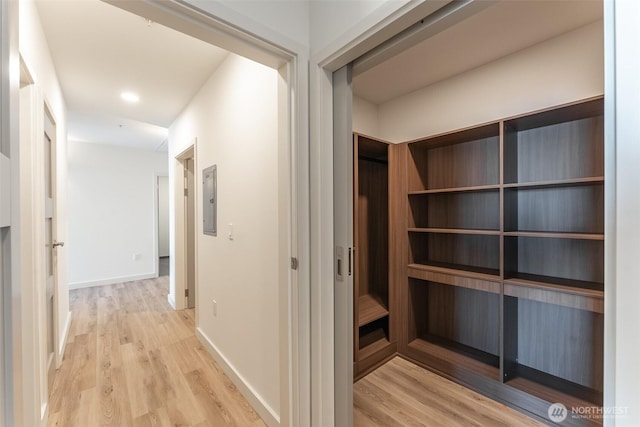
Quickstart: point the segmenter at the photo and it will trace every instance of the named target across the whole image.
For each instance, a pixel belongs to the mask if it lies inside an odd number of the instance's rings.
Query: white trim
[[[63,333],[59,343],[58,349],[55,362],[56,364],[56,369],[59,369],[62,363],[66,347],[72,319],[72,312],[68,312]]]
[[[262,397],[245,379],[219,350],[200,328],[196,328],[196,335],[198,339],[225,373],[236,386],[239,391],[267,425],[271,427],[280,426],[280,418],[275,410],[270,407]]]
[[[151,272],[146,274],[139,275],[118,277],[102,279],[93,281],[83,282],[79,282],[69,283],[69,290],[86,288],[107,285],[117,284],[130,282],[140,280],[152,279],[157,277],[156,273]]]
[[[175,310],[176,310],[176,305],[175,300],[171,294],[169,293],[167,296],[167,300],[170,306]]]
[[[197,175],[197,137],[187,144],[187,148],[173,158],[174,166],[174,178],[173,183],[170,183],[174,196],[174,210],[173,225],[174,235],[173,246],[173,253],[170,248],[170,295],[174,302],[173,308],[179,310],[186,308],[187,304],[187,297],[176,297],[179,295],[183,296],[185,291],[187,279],[186,252],[186,212],[184,200],[184,161],[187,159],[192,159],[194,163],[194,191],[197,195],[199,189]],[[197,242],[195,242],[196,274],[195,280],[196,294],[197,299],[197,267],[198,269],[197,260],[198,255],[197,250]],[[195,212],[195,225],[198,226],[198,216],[196,207]],[[196,308],[196,324],[198,324],[198,312]]]

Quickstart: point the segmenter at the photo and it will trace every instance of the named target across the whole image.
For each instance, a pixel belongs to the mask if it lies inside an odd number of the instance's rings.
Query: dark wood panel
[[[496,131],[496,136],[452,145],[448,145],[435,148],[429,148],[428,144],[419,143],[410,145],[410,149],[415,166],[410,175],[410,190],[421,190],[456,187],[463,187],[499,184],[499,138]]]
[[[386,307],[388,303],[389,268],[389,220],[388,211],[389,207],[388,198],[388,165],[358,158],[358,209],[357,226],[358,230],[355,255],[357,259],[357,275],[358,287],[360,296],[371,293],[380,298]]]
[[[604,242],[595,240],[581,240],[526,237],[505,237],[505,269],[505,278],[518,277],[526,278],[525,274],[540,276],[538,280],[554,283],[558,277],[557,284],[581,285],[577,283],[567,282],[563,283],[562,279],[585,282],[602,284],[604,280]]]
[[[427,334],[444,338],[497,356],[499,352],[499,306],[500,300],[498,295],[491,293],[464,288],[444,285],[433,282],[428,282],[427,313]]]
[[[448,228],[494,230],[499,230],[500,207],[498,190],[491,191],[469,192],[459,192],[444,194],[440,193],[425,195],[415,195],[409,197],[409,227],[426,228]]]
[[[507,122],[510,126],[517,130],[524,130],[546,126],[564,122],[569,122],[594,117],[603,116],[604,112],[604,106],[603,97],[597,97],[593,99],[575,102],[568,105],[560,106],[526,114],[515,117],[509,118]]]
[[[518,363],[593,389],[602,391],[603,383],[603,353],[604,323],[602,314],[523,299],[518,299]]]
[[[410,233],[409,237],[410,245],[410,263],[429,265],[447,265],[463,269],[468,268],[489,269],[498,274],[500,265],[499,258],[499,252],[500,236],[446,234]]]
[[[599,176],[604,176],[604,125],[603,116],[597,116],[574,121],[552,124],[547,126],[518,131],[515,152],[513,146],[505,147],[509,159],[505,166],[505,178],[507,183],[516,182],[543,181]],[[512,134],[508,139],[510,144],[514,144],[514,138]],[[510,162],[514,157],[518,159],[516,163]]]
[[[423,339],[419,338],[410,342],[408,348],[407,357],[422,365],[449,375],[454,378],[463,379],[468,376],[472,376],[478,374],[496,381],[499,375],[499,369],[491,364],[485,363],[467,355],[430,342]]]
[[[505,190],[505,231],[535,231],[581,233],[604,233],[604,184],[562,187],[515,189]]]
[[[402,346],[402,340],[406,338],[406,309],[408,249],[407,218],[408,201],[406,195],[408,190],[407,177],[407,166],[408,144],[397,144],[389,146],[389,238],[389,315],[390,340]]]

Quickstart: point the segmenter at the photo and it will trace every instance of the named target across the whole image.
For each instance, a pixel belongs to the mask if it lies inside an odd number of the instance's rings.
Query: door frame
[[[360,73],[403,47],[413,37],[423,37],[432,31],[445,28],[458,22],[455,17],[442,21],[429,19],[428,2],[408,2],[401,5],[382,7],[364,19],[359,28],[367,28],[358,34],[348,34],[333,43],[339,47],[312,58],[311,70],[312,104],[311,120],[317,124],[312,126],[311,145],[321,147],[311,153],[320,161],[312,165],[312,176],[324,176],[325,187],[328,179],[336,180],[346,170],[336,171],[331,154],[325,147],[333,145],[329,142],[334,128],[331,106],[334,87],[332,80],[333,73],[350,63],[359,62],[353,65]],[[616,232],[616,188],[615,184],[616,168],[616,148],[615,131],[620,125],[615,122],[616,93],[614,87],[616,63],[615,50],[615,2],[605,0],[605,68],[608,74],[605,78],[606,119],[605,152],[607,163],[605,174],[605,189],[607,194],[605,227],[608,235],[605,245],[605,258],[607,305],[605,312],[605,360],[612,361],[616,359],[616,274],[615,270]],[[346,317],[333,311],[333,293],[339,283],[333,278],[334,256],[334,246],[320,241],[316,245],[322,254],[322,260],[318,265],[320,272],[319,284],[333,281],[334,288],[326,287],[312,299],[313,326],[318,325],[315,329],[318,343],[331,342],[335,347],[317,345],[312,355],[312,375],[316,379],[316,373],[331,369],[324,360],[334,355],[336,364],[352,363],[344,350],[341,355],[337,354],[339,336],[329,334],[335,330],[347,330],[353,326],[340,321]],[[315,397],[312,403],[317,410],[312,415],[314,425],[349,425],[344,411],[338,411],[340,403],[330,397],[352,393],[352,384],[339,383],[319,377],[319,385],[314,385]],[[348,210],[343,206],[340,213],[335,209],[336,195],[325,189],[316,193],[315,207],[323,212],[320,216],[349,215]],[[605,388],[604,403],[610,407],[615,407],[615,363],[604,363]],[[482,2],[462,2],[457,6],[468,7],[462,14],[473,13],[483,8]],[[335,224],[325,220],[322,225],[328,233],[335,228]],[[335,366],[334,372],[346,369]],[[424,33],[420,34],[421,28],[426,25]],[[312,188],[320,183],[312,181]],[[431,31],[427,25],[433,25]]]
[[[187,231],[187,209],[184,201],[185,177],[185,163],[188,159],[193,161],[194,175],[194,193],[199,195],[199,180],[195,179],[195,173],[198,169],[197,152],[197,138],[195,138],[185,149],[172,160],[175,166],[174,179],[171,187],[174,194],[175,207],[173,221],[175,225],[174,232],[174,239],[175,245],[170,261],[170,282],[176,287],[168,296],[170,304],[177,310],[185,309],[188,303],[185,294],[188,278],[186,248],[188,241],[186,237]],[[198,270],[198,248],[194,241],[194,261],[196,273]],[[197,298],[198,280],[198,274],[194,278],[194,290]],[[198,212],[195,208],[194,217],[194,224],[198,225]],[[199,324],[198,311],[196,307],[196,324]],[[170,298],[173,293],[175,300]]]
[[[177,0],[162,2],[147,0],[132,2],[116,0],[103,0],[110,4],[197,38],[270,67],[278,71],[278,139],[279,161],[288,166],[279,168],[279,207],[285,207],[279,222],[286,223],[286,230],[278,242],[281,254],[279,299],[280,365],[280,426],[306,426],[311,424],[311,376],[310,369],[311,315],[310,311],[311,245],[309,177],[308,88],[308,49],[297,42],[281,37],[278,32],[266,30],[261,24],[248,20],[220,2],[205,2],[200,6]],[[247,395],[249,401],[262,405],[253,395]],[[200,181],[196,179],[196,202]],[[248,388],[242,387],[246,393],[253,393]],[[196,322],[200,321],[196,308]],[[199,168],[196,162],[196,175]],[[176,246],[175,255],[179,252]]]

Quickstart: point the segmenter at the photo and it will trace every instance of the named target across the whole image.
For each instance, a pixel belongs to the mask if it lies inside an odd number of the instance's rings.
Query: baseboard
[[[268,426],[273,427],[280,426],[280,417],[264,400],[232,365],[220,352],[217,348],[202,331],[198,326],[196,329],[196,335],[201,343],[208,351],[223,371],[229,378],[255,411],[259,414],[262,419]]]
[[[68,312],[62,337],[61,338],[59,344],[58,354],[56,356],[56,369],[58,369],[61,365],[66,347],[69,332],[72,318],[72,312]]]
[[[157,275],[153,273],[150,273],[141,275],[120,277],[99,280],[93,281],[69,283],[69,290],[87,288],[91,287],[107,285],[116,284],[134,281],[139,280],[152,279],[157,277]]]
[[[167,299],[170,306],[175,310],[176,310],[176,305],[175,300],[172,294],[170,292],[167,296]]]

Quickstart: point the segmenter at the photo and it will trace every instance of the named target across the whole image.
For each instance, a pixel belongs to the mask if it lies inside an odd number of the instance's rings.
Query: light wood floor
[[[265,425],[198,341],[194,333],[194,310],[173,311],[167,303],[168,277],[156,279],[71,291],[70,300],[73,317],[63,364],[57,374],[51,391],[48,426],[68,427],[117,426],[227,426],[252,427]],[[390,426],[540,426],[537,422],[507,407],[399,358],[395,359],[354,384],[354,424],[359,427]]]
[[[397,357],[357,382],[354,386],[354,425],[358,427],[426,426],[540,426],[544,425],[514,410],[400,358]]]
[[[168,277],[71,291],[70,300],[73,318],[63,363],[55,378],[50,395],[49,426],[77,427],[108,426],[126,427],[131,426],[265,426],[262,421],[197,340],[195,333],[193,310],[173,311],[167,303]]]

